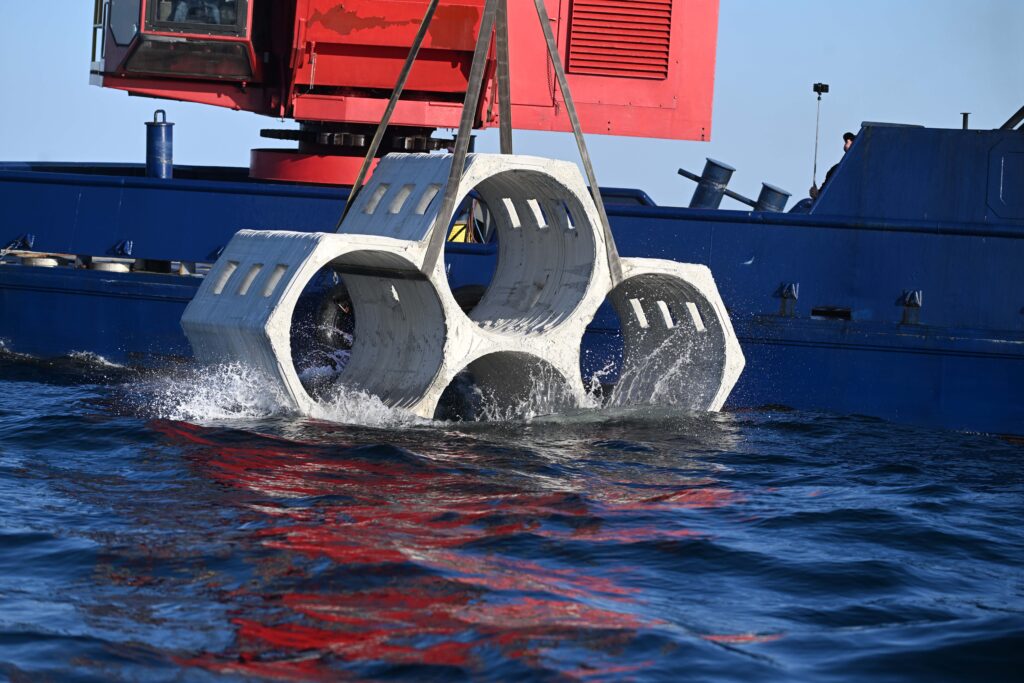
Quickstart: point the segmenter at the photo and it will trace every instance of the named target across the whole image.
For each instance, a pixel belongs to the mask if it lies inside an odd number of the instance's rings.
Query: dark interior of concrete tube
[[[335,380],[347,364],[354,341],[356,312],[343,277],[330,266],[320,269],[304,289],[293,312],[290,334],[290,346],[292,363],[307,392],[314,396],[320,395]]]
[[[586,340],[580,354],[580,370],[583,383],[587,391],[598,399],[607,399],[614,387],[623,359],[623,341],[620,321],[610,299],[606,298],[598,310],[592,322],[587,328]]]
[[[614,289],[609,298],[620,323],[622,342],[622,366],[616,383],[606,400],[609,405],[670,405],[695,410],[707,410],[718,392],[725,368],[725,338],[717,313],[707,300],[692,287],[680,279],[660,274],[647,274],[630,278]]]
[[[588,227],[589,220],[580,202],[564,187],[548,176],[531,171],[514,170],[500,173],[474,188],[490,211],[496,225],[498,241],[498,259],[495,273],[481,300],[470,313],[470,318],[483,328],[504,332],[533,333],[555,326],[571,315],[583,298],[594,269],[596,249],[593,233]]]
[[[344,255],[321,270],[306,289],[315,304],[306,307],[301,318],[299,306],[293,319],[292,340],[297,338],[296,326],[313,324],[319,328],[314,336],[321,357],[332,356],[324,372],[316,373],[299,367],[297,354],[293,352],[293,359],[307,389],[314,395],[327,396],[337,383],[384,398],[389,405],[403,407],[414,403],[428,387],[442,361],[445,324],[443,312],[435,290],[413,265],[401,257],[385,252],[361,251]],[[312,317],[304,312],[313,309]]]
[[[574,406],[574,398],[566,378],[547,362],[533,355],[517,352],[496,352],[482,357],[471,363],[451,382],[442,395],[435,413],[435,419],[459,420],[518,419],[528,415],[550,414]]]

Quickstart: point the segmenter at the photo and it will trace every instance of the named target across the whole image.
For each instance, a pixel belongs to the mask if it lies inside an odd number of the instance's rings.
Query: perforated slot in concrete
[[[491,210],[498,234],[498,261],[495,275],[478,306],[472,312],[471,319],[483,328],[506,333],[528,334],[541,332],[562,322],[571,316],[586,294],[595,267],[596,245],[593,231],[574,231],[547,228],[549,217],[571,213],[575,224],[586,224],[590,222],[579,199],[550,176],[527,170],[515,170],[493,175],[474,188]],[[563,205],[567,209],[555,212],[554,207]]]
[[[410,195],[415,188],[415,184],[404,184],[396,194],[390,205],[389,212],[391,214],[397,214],[401,212]]]
[[[244,296],[248,294],[249,289],[256,278],[259,274],[263,267],[263,263],[256,263],[249,267],[248,271],[239,286],[238,293],[240,296]]]
[[[288,267],[286,264],[278,264],[275,267],[264,288],[263,295],[265,297],[269,297],[274,294],[281,279],[284,275]]]
[[[662,316],[662,321],[667,329],[671,329],[675,327],[675,321],[671,312],[667,304],[663,301],[659,300],[657,303],[658,308]],[[691,302],[687,302],[687,307],[693,306]]]
[[[383,183],[372,189],[369,199],[364,208],[364,213],[372,215],[376,210],[378,206],[386,194],[390,186]]]
[[[527,203],[531,210],[535,224],[538,228],[543,229],[548,227],[548,221],[546,216],[537,199],[528,199]]]
[[[561,208],[562,213],[564,213],[565,221],[564,227],[569,230],[576,230],[576,225],[570,209],[567,204],[563,200]]]
[[[511,228],[518,228],[522,226],[514,202],[508,197],[502,199],[502,202],[508,215]]]
[[[641,301],[637,298],[630,298],[628,301],[637,325],[642,329],[648,328],[649,324]]]
[[[418,215],[424,215],[431,204],[438,195],[441,187],[439,184],[429,184],[423,191],[416,205],[415,212]]]
[[[694,302],[687,302],[686,305],[688,311],[692,322],[698,332],[704,332],[706,329],[703,319],[698,308]]]
[[[209,275],[215,283],[212,290],[214,295],[220,295],[223,291],[226,285],[238,266],[238,262],[232,261],[221,262],[218,268],[215,268],[214,272]]]

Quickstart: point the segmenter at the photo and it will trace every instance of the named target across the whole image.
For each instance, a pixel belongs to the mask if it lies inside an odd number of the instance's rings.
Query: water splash
[[[342,383],[335,383],[331,389],[321,390],[318,396],[319,402],[312,417],[315,419],[344,424],[384,428],[391,428],[433,424],[433,421],[422,418],[402,409],[387,406],[379,397],[347,386]]]
[[[642,405],[676,407],[692,410],[704,410],[720,383],[721,369],[720,354],[715,352],[712,341],[706,336],[694,338],[677,328],[676,332],[667,336],[644,353],[630,354],[625,360],[616,383],[607,401],[607,405],[621,407]]]
[[[462,392],[469,392],[468,402],[472,407],[470,413],[476,421],[513,423],[529,422],[542,417],[555,416],[576,410],[598,410],[601,406],[601,400],[598,392],[587,392],[579,405],[564,378],[555,368],[543,363],[538,363],[525,368],[525,381],[518,377],[517,382],[523,386],[523,390],[510,394],[506,392],[500,394],[487,388],[474,385],[471,376]]]
[[[608,360],[605,365],[593,372],[589,378],[584,378],[584,385],[589,399],[597,405],[601,405],[605,398],[606,387],[612,383],[608,380],[614,379],[618,372],[617,363],[612,360]]]
[[[204,423],[226,420],[241,420],[260,419],[286,414],[289,406],[287,398],[276,385],[260,373],[241,363],[232,363],[210,367],[190,367],[155,377],[131,388],[136,393],[141,409],[155,417],[171,420]]]
[[[297,417],[288,398],[276,382],[249,366],[238,362],[216,366],[190,367],[155,376],[143,382],[124,387],[135,397],[131,402],[141,412],[150,417],[203,424],[222,422],[261,420],[279,417]],[[336,383],[319,393],[320,404],[311,418],[335,423],[388,428],[430,423],[401,409],[388,407],[376,396]]]
[[[304,368],[300,379],[317,399],[317,407],[309,419],[377,428],[443,425],[453,422],[528,423],[538,420],[578,419],[581,413],[593,414],[598,420],[605,412],[611,420],[623,409],[638,406],[691,410],[704,390],[699,366],[699,349],[681,347],[670,338],[647,357],[627,365],[609,396],[607,379],[616,375],[617,367],[612,360],[583,380],[587,395],[578,406],[559,373],[543,363],[529,369],[523,392],[500,401],[496,393],[474,383],[471,375],[460,375],[443,395],[437,420],[424,419],[402,409],[391,407],[378,397],[345,384],[343,371],[351,353],[343,349]],[[180,368],[132,388],[140,396],[135,402],[145,414],[159,418],[200,423],[259,420],[279,417],[298,418],[279,383],[242,363],[233,363],[219,366]],[[634,385],[640,377],[651,391],[637,392]]]
[[[351,351],[343,349],[337,349],[329,352],[320,352],[311,360],[304,365],[296,364],[296,368],[299,378],[307,389],[312,392],[325,383],[337,380],[345,369],[351,357]]]
[[[118,369],[127,369],[127,366],[111,361],[101,355],[88,351],[74,351],[67,355],[69,359],[76,362],[101,368]]]

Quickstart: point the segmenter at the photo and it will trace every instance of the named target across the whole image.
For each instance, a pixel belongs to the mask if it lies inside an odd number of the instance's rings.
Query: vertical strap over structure
[[[550,20],[543,0],[534,0],[537,14],[547,46],[550,59],[556,75],[573,131],[591,193],[597,208],[605,235],[605,242],[610,263],[616,268],[619,261],[617,249],[611,235],[610,225],[576,111],[569,87],[565,70],[557,50],[557,45],[550,26]],[[617,281],[621,277],[621,272],[612,272]]]
[[[497,77],[498,81],[499,115],[500,149],[501,154],[513,154],[512,128],[508,34],[507,0],[500,0],[496,22]]]
[[[480,26],[473,58],[449,175],[443,199],[425,257],[423,265],[423,272],[430,272],[442,256],[444,244],[447,238],[447,223],[455,209],[456,195],[464,169],[473,127],[482,87],[487,55],[490,45],[491,34],[495,25],[499,2],[504,5],[504,0],[487,0]]]
[[[336,231],[338,231],[360,191],[366,178],[371,163],[375,156],[403,90],[409,74],[417,56],[438,5],[439,0],[431,0],[427,8],[390,98],[384,113],[372,139],[362,164],[358,175],[351,189],[341,216],[336,224]]]

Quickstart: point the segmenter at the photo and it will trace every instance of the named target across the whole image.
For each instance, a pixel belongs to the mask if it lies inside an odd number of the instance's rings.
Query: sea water
[[[85,356],[50,364],[6,356],[0,363],[0,678],[15,681],[429,680],[648,681],[1024,681],[1024,445],[993,437],[918,429],[876,420],[773,409],[698,415],[667,407],[594,408],[557,415],[528,415],[482,423],[432,422],[393,411],[372,397],[340,391],[316,419],[295,418],[275,390],[241,368],[134,373]]]

